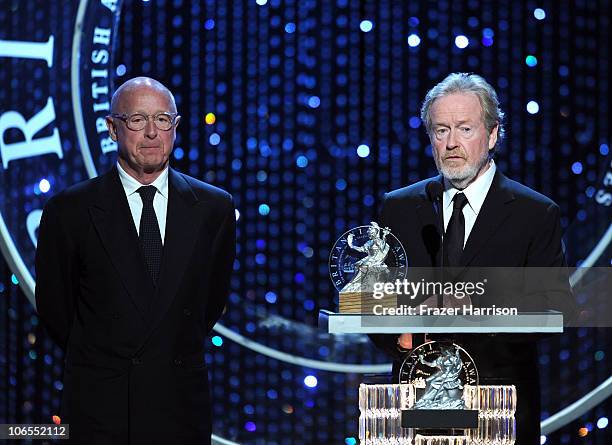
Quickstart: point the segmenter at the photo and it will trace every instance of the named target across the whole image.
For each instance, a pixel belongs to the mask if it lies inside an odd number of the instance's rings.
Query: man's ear
[[[175,127],[175,130],[178,126],[180,122],[181,118],[180,114],[179,116],[178,114],[175,119],[174,129]]]
[[[498,138],[498,134],[499,124],[496,124],[492,129],[489,135],[489,141],[488,146],[489,150],[492,150],[495,146]]]
[[[110,136],[113,141],[117,142],[117,138],[116,127],[113,121],[113,118],[109,116],[105,117],[106,123]]]

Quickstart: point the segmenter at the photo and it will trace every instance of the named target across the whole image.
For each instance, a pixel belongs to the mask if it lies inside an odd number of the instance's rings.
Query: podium
[[[467,333],[481,333],[485,334],[498,333],[530,334],[541,333],[563,333],[563,313],[556,311],[521,313],[517,315],[502,315],[482,316],[476,315],[454,316],[383,316],[367,314],[352,314],[336,313],[326,310],[320,310],[318,321],[319,327],[325,329],[331,334],[401,334],[406,332],[435,334],[440,333],[454,334]]]
[[[359,422],[360,445],[386,445],[390,444],[405,445],[457,445],[514,443],[516,436],[514,415],[517,395],[513,385],[492,385],[464,386],[462,398],[465,403],[465,410],[414,409],[417,389],[412,383],[398,384],[370,385],[361,384],[359,390],[360,417]],[[563,314],[556,311],[521,313],[513,315],[462,315],[454,316],[380,315],[345,313],[336,313],[322,309],[319,313],[319,326],[332,334],[381,334],[422,333],[441,334],[478,333],[486,334],[497,333],[528,334],[563,333]],[[440,428],[448,430],[443,434],[431,434]],[[424,429],[429,434],[421,434]]]

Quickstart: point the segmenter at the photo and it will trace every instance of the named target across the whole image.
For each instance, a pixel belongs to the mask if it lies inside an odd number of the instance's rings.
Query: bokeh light
[[[459,35],[455,37],[455,46],[458,48],[462,49],[466,48],[469,44],[469,39],[464,35]]]
[[[361,31],[366,32],[366,33],[371,31],[373,28],[373,23],[369,20],[362,20],[360,23],[360,27]]]
[[[408,36],[407,42],[410,47],[418,47],[421,42],[421,41],[420,37],[416,34],[413,33]]]

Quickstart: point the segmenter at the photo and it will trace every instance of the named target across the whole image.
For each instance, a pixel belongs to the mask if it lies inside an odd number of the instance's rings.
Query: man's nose
[[[455,130],[451,129],[448,136],[446,145],[447,145],[446,149],[450,150],[454,149],[458,147],[457,133]]]
[[[145,128],[145,136],[149,138],[153,139],[157,137],[158,130],[154,122],[154,118],[150,117],[147,120]]]

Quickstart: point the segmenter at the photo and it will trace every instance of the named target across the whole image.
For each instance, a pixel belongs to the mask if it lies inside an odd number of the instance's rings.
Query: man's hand
[[[413,334],[407,333],[406,333],[399,335],[397,343],[399,348],[403,349],[408,350],[413,348],[412,335]]]

